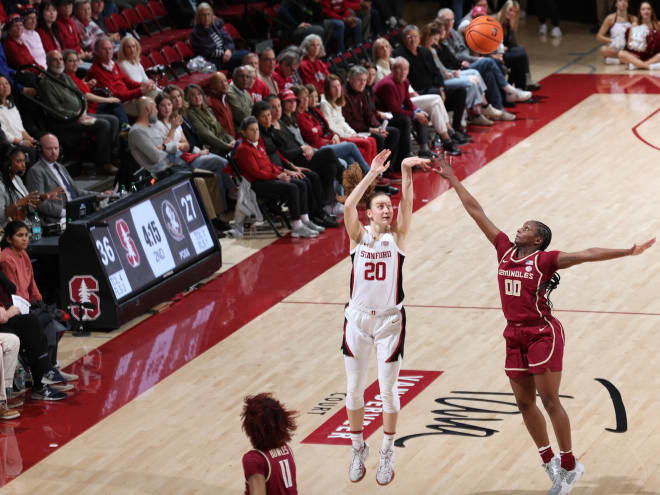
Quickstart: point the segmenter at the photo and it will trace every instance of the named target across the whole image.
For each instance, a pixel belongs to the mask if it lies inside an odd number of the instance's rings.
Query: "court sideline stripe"
[[[582,313],[597,314],[620,315],[647,316],[660,316],[660,313],[633,312],[619,311],[588,310],[574,309],[552,309],[553,313],[559,312],[562,313]],[[431,305],[409,304],[405,304],[405,307],[410,308],[446,309],[473,310],[496,310],[501,311],[502,307],[472,306],[448,305]],[[327,302],[305,301],[282,301],[281,304],[317,305],[344,305],[347,303],[339,302]]]

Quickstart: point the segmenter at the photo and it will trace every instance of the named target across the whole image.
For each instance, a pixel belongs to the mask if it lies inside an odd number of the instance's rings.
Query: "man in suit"
[[[41,150],[40,159],[29,169],[26,175],[26,186],[29,191],[36,191],[40,194],[45,194],[59,187],[63,189],[65,194],[41,202],[37,209],[45,224],[59,223],[66,214],[66,203],[79,197],[98,193],[82,189],[78,187],[64,166],[57,161],[60,154],[59,141],[55,135],[49,133],[44,135],[39,139]]]
[[[231,108],[234,121],[236,128],[240,126],[244,118],[251,115],[253,104],[253,100],[248,90],[250,82],[250,72],[247,66],[240,66],[233,70],[233,79],[227,91],[226,99]]]

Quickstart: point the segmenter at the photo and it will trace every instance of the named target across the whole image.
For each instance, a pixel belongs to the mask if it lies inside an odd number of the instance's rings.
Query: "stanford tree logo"
[[[97,319],[101,315],[100,300],[98,293],[99,284],[96,278],[90,275],[78,275],[71,278],[69,282],[69,300],[75,303],[91,303],[95,305],[95,309],[80,308],[70,304],[71,313],[75,319],[88,321]]]

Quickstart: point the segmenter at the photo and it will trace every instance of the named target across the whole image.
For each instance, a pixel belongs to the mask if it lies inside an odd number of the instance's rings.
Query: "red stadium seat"
[[[185,85],[193,83],[198,84],[203,86],[207,84],[212,74],[206,73],[192,73],[187,69],[185,60],[181,54],[171,46],[164,46],[161,51],[163,57],[175,76],[178,82]]]
[[[130,30],[130,25],[126,21],[124,17],[117,13],[112,13],[107,19],[106,17],[106,22],[109,22],[108,27],[111,33]]]
[[[185,61],[192,58],[195,56],[190,45],[187,42],[179,41],[174,45],[174,47]]]
[[[155,65],[153,61],[146,55],[141,53],[140,58],[140,62],[143,67],[145,70]]]
[[[160,23],[151,9],[145,4],[139,4],[134,8],[141,21],[141,25],[145,32],[151,37],[156,37],[163,40],[163,44],[171,44],[179,40],[183,40],[187,39],[192,31],[191,29],[163,29]],[[148,24],[150,23],[156,27],[156,31]]]

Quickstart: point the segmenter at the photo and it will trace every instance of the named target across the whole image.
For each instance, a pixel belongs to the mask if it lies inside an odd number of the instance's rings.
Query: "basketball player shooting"
[[[405,158],[401,164],[402,176],[401,198],[396,219],[393,223],[393,207],[390,197],[383,193],[373,193],[375,180],[388,169],[391,151],[386,149],[379,153],[371,163],[371,168],[364,178],[344,173],[344,185],[348,196],[345,202],[344,221],[350,240],[350,251],[353,265],[350,288],[350,300],[345,310],[344,336],[342,344],[347,378],[347,391],[346,408],[351,430],[352,450],[349,478],[353,483],[362,480],[366,472],[365,462],[369,454],[369,447],[363,439],[364,399],[370,353],[375,347],[378,365],[378,379],[382,401],[384,433],[376,478],[377,484],[386,485],[394,479],[394,457],[393,444],[400,405],[397,382],[403,356],[405,335],[405,311],[403,307],[402,270],[406,246],[406,239],[411,225],[413,196],[412,168],[417,165],[427,169],[429,160],[416,157]],[[365,202],[369,225],[365,227],[359,220],[357,205]]]
[[[576,252],[546,251],[551,239],[551,230],[541,222],[534,220],[526,221],[518,231],[513,242],[491,222],[478,202],[459,181],[446,160],[439,160],[439,169],[432,169],[448,181],[455,190],[465,209],[496,249],[498,262],[498,282],[503,310],[507,323],[504,333],[506,344],[505,370],[526,426],[539,451],[544,468],[553,483],[549,495],[564,495],[569,493],[584,473],[584,466],[573,457],[570,421],[559,399],[564,343],[564,331],[560,322],[552,316],[549,295],[559,284],[557,270],[588,262],[602,261],[628,256],[640,255],[655,243],[655,238],[627,249],[592,248]],[[537,391],[550,418],[559,445],[560,455],[556,457],[551,447],[544,417],[536,404]]]

